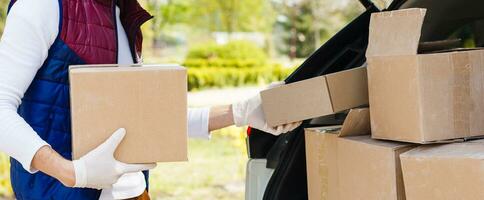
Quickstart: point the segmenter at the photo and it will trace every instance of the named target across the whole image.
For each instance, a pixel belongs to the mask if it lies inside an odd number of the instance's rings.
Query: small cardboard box
[[[338,200],[338,182],[337,141],[338,137],[341,137],[370,134],[369,113],[369,109],[354,109],[349,112],[342,126],[331,126],[305,129],[306,155],[306,159],[308,186],[308,190],[309,200],[324,200],[329,199]]]
[[[439,53],[418,54],[418,47],[425,16],[427,10],[415,8],[387,12],[375,13],[371,16],[369,43],[367,52],[369,93],[372,133],[372,138],[418,143],[430,143],[484,135],[484,104],[482,100],[484,96],[484,50],[478,50],[458,51]]]
[[[266,90],[261,92],[262,104],[263,109],[268,125],[273,126],[300,121],[317,117],[331,114],[368,104],[368,99],[367,78],[366,67],[361,67],[353,69],[301,81]]]
[[[70,81],[73,159],[77,159],[89,152],[105,141],[117,128],[126,128],[127,134],[115,153],[115,158],[121,162],[130,163],[144,163],[182,161],[187,161],[187,77],[185,68],[177,66],[155,65],[138,65],[128,66],[106,65],[84,65],[82,66],[71,66],[69,71]]]
[[[484,198],[484,140],[479,140],[474,142],[457,143],[440,145],[431,145],[421,146],[405,153],[400,156],[402,164],[403,174],[407,198],[414,200],[427,200],[431,199],[448,200],[464,199],[469,200],[479,200]]]

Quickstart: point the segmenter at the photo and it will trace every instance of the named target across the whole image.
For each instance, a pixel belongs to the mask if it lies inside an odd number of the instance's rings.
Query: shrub
[[[279,64],[275,64],[268,62],[268,57],[262,49],[251,42],[243,41],[233,41],[223,45],[219,45],[212,43],[208,43],[195,46],[190,49],[183,65],[188,68],[188,86],[190,91],[209,88],[236,87],[250,85],[266,84],[271,82],[283,80],[286,77],[295,69],[293,68],[284,68]]]
[[[202,68],[206,67],[225,68],[249,68],[262,67],[267,65],[267,63],[252,59],[187,59],[182,65],[188,68]]]
[[[232,68],[220,67],[208,67],[188,68],[188,87],[190,91],[211,88],[236,87],[251,85],[267,84],[273,82],[282,80],[288,76],[294,71],[294,68],[284,68],[279,65],[268,65],[263,67],[253,68],[238,68],[230,67]]]
[[[265,63],[268,59],[268,57],[261,47],[259,47],[251,42],[245,41],[233,41],[224,45],[220,45],[213,43],[205,43],[194,46],[189,49],[186,59],[189,60],[195,59],[210,60],[247,60],[255,61],[259,63]]]

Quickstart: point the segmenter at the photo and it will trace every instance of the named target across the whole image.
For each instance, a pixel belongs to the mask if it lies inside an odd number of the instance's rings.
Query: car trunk
[[[304,128],[315,126],[310,120],[306,120],[303,125],[290,133],[275,137],[257,130],[252,129],[248,141],[250,158],[268,158],[268,167],[276,169],[269,182],[264,196],[264,200],[288,200],[307,199],[306,159],[305,154]],[[457,44],[453,43],[453,47],[484,47],[484,14],[481,10],[484,5],[484,1],[468,0],[395,0],[384,10],[392,10],[408,8],[427,8],[426,26],[422,31],[421,43],[451,39],[458,40]],[[286,79],[286,84],[318,76],[358,67],[366,62],[365,54],[368,41],[368,28],[371,14],[380,10],[369,1],[360,0],[367,10],[344,28],[316,51],[297,69]],[[341,123],[345,116],[344,113],[326,117],[322,120],[318,120],[317,125],[329,125]]]

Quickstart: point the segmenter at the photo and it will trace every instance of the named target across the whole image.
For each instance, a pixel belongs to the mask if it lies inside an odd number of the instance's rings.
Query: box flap
[[[338,112],[365,105],[369,104],[368,90],[367,71],[367,67],[359,67],[353,69],[347,70],[326,75],[327,86],[330,93],[332,106],[334,112]]]
[[[177,64],[95,64],[93,65],[71,65],[69,66],[69,70],[81,69],[85,69],[85,68],[89,69],[112,68],[132,68],[136,69],[143,68],[151,69],[155,68],[174,69],[181,69],[185,68]]]
[[[367,52],[367,57],[378,56],[414,55],[417,55],[419,44],[423,24],[426,12],[426,9],[416,8],[411,9],[408,9],[376,13],[372,14],[369,29],[369,42]]]
[[[69,71],[69,73],[73,74],[78,73],[103,73],[101,72],[110,73],[114,73],[112,72],[120,73],[132,71],[140,71],[138,72],[147,71],[186,71],[186,68],[180,66],[172,65],[174,66],[164,65],[79,65],[75,66],[70,66]]]
[[[484,146],[482,141],[478,141],[476,142],[467,142],[446,144],[424,145],[418,147],[401,155],[403,157],[424,158],[436,159],[439,158],[463,158],[480,159],[484,159]]]
[[[419,146],[415,144],[402,142],[385,140],[374,139],[369,135],[360,135],[358,136],[353,136],[341,138],[343,142],[344,141],[349,141],[356,142],[361,145],[368,145],[370,146],[383,148],[388,150],[395,151],[407,148],[413,148]]]
[[[370,113],[368,108],[360,108],[358,109],[352,109],[347,116],[341,128],[339,135],[341,137],[349,136],[364,135],[370,134],[371,130],[370,125]]]

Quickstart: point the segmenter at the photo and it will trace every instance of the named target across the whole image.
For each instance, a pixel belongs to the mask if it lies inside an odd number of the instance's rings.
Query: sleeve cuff
[[[75,173],[75,179],[76,179],[74,187],[77,188],[84,188],[87,184],[87,171],[86,166],[83,160],[74,160],[73,163],[73,165]]]
[[[210,139],[210,134],[208,129],[210,108],[206,107],[204,108],[196,108],[188,109],[188,135],[190,138],[205,139],[207,140]]]

